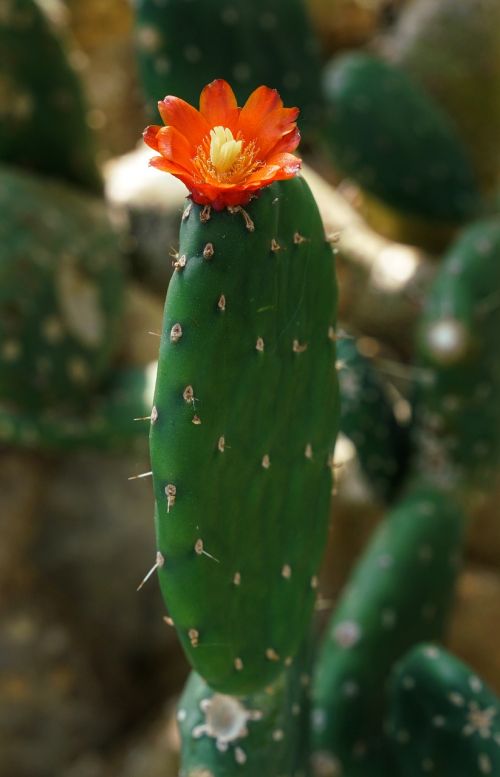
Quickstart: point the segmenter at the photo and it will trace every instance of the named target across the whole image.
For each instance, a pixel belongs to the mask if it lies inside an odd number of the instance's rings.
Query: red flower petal
[[[150,125],[144,130],[143,134],[143,138],[145,143],[156,151],[158,151],[157,135],[161,128],[159,125]]]
[[[244,184],[251,187],[253,184],[266,183],[263,185],[268,185],[275,180],[283,180],[295,176],[300,169],[301,165],[301,160],[297,157],[288,153],[278,153],[267,159],[265,165],[253,173]]]
[[[237,130],[239,111],[235,95],[229,84],[225,81],[221,79],[217,79],[206,86],[203,90],[200,97],[200,111],[203,116],[211,127],[219,126],[228,127],[235,135]]]
[[[168,160],[161,156],[155,156],[148,161],[150,166],[172,174],[180,180],[190,189],[193,184],[193,178],[191,174],[183,168]]]
[[[300,132],[296,124],[290,131],[282,136],[275,146],[272,147],[269,152],[269,156],[273,156],[279,153],[286,152],[290,152],[295,150],[299,144],[301,139]]]
[[[255,140],[259,150],[259,155],[261,159],[265,158],[269,152],[280,139],[284,133],[291,131],[299,113],[299,108],[285,109],[277,91],[263,86],[255,90],[250,96],[241,111],[239,121],[239,129],[246,141]]]
[[[193,169],[192,162],[193,152],[195,152],[184,135],[172,126],[161,127],[157,135],[157,146],[158,150],[163,157],[177,166],[189,171]]]
[[[209,132],[211,127],[203,116],[192,106],[183,100],[173,96],[166,96],[163,100],[158,103],[159,112],[165,125],[173,127],[183,134],[192,147],[193,147],[193,153],[200,144],[202,140]]]

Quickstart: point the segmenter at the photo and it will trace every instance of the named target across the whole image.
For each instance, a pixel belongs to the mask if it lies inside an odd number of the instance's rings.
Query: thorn
[[[293,342],[292,348],[293,352],[297,353],[301,353],[306,351],[308,347],[308,343],[301,344],[296,338]]]
[[[293,238],[293,243],[297,245],[306,242],[310,241],[298,232],[295,232]]]
[[[240,206],[229,206],[228,211],[233,214],[241,213],[245,223],[245,225],[248,231],[253,232],[255,231],[255,227],[254,223],[247,212]]]
[[[218,447],[219,452],[223,453],[225,450],[225,437],[223,436],[221,436],[218,441],[217,447]]]
[[[195,414],[192,419],[192,423],[195,425],[201,425],[202,422],[199,416]]]
[[[152,471],[148,471],[150,472],[147,472],[132,476],[128,477],[128,480],[131,481],[137,479],[139,479],[152,476]]]
[[[151,416],[151,423],[153,424],[157,421],[158,417],[158,411],[155,405],[152,407]]]
[[[167,513],[169,513],[171,508],[174,506],[176,499],[176,486],[173,484],[168,484],[165,488],[165,492],[167,499]]]
[[[186,221],[189,216],[192,209],[192,203],[189,203],[184,210],[182,216],[182,221]]]
[[[145,584],[150,578],[157,569],[163,567],[165,560],[162,554],[158,552],[156,557],[156,561],[152,568],[148,572],[141,582],[136,590],[140,591]]]
[[[204,259],[208,260],[212,258],[214,254],[214,248],[213,243],[209,242],[205,246],[203,250],[203,255]]]
[[[139,417],[133,418],[133,421],[142,421],[151,420],[152,416],[150,414],[149,416]]]
[[[264,341],[261,337],[257,338],[257,339],[255,347],[257,351],[262,352],[264,351]]]
[[[192,403],[194,400],[194,391],[192,386],[191,385],[187,385],[184,390],[183,393],[183,399],[188,403]]]
[[[264,469],[269,469],[271,465],[271,463],[270,458],[268,454],[265,454],[262,459],[261,464]]]
[[[238,671],[242,671],[243,669],[243,662],[241,658],[240,657],[236,657],[234,660],[234,665],[236,670]]]
[[[223,312],[226,308],[226,300],[225,295],[221,294],[217,304],[218,309]]]
[[[203,541],[201,538],[196,541],[194,548],[195,552],[199,555],[204,555],[210,558],[216,562],[216,563],[220,563],[220,561],[215,557],[206,551],[204,549]]]
[[[184,269],[186,265],[187,261],[187,257],[183,254],[183,255],[179,256],[177,260],[173,262],[173,266],[175,271],[180,271]]]
[[[209,205],[205,205],[201,211],[200,214],[200,220],[202,223],[206,223],[211,217],[211,206]]]
[[[180,340],[183,334],[182,328],[180,324],[178,323],[177,323],[172,326],[170,333],[170,338],[171,342],[176,343]]]
[[[279,656],[276,651],[272,648],[268,648],[267,650],[266,648],[265,654],[267,659],[273,661],[280,661]]]
[[[172,627],[174,626],[174,622],[172,618],[168,616],[164,616],[163,619],[163,620],[167,625]]]
[[[281,247],[279,243],[273,238],[271,241],[271,251],[274,252],[279,252],[281,249]]]
[[[328,243],[333,244],[338,243],[342,234],[339,232],[334,232],[336,233],[331,233],[326,236],[326,239]]]
[[[147,331],[147,334],[158,337],[161,337],[161,334],[157,332],[151,331]]]
[[[192,647],[196,647],[198,646],[199,638],[199,633],[197,629],[192,628],[188,631],[188,635]]]

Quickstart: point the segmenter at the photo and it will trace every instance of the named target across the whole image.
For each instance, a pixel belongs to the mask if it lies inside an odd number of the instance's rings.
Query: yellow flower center
[[[235,140],[233,135],[230,129],[221,126],[217,126],[210,130],[210,160],[216,172],[220,174],[226,173],[234,166],[241,154],[243,144],[243,140]]]

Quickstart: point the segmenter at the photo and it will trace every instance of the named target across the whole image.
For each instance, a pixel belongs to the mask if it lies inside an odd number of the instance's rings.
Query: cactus
[[[369,359],[360,353],[355,338],[339,339],[337,346],[337,356],[340,368],[339,377],[341,400],[341,411],[339,431],[355,445],[360,464],[369,484],[374,490],[377,496],[383,500],[390,501],[398,487],[406,467],[408,456],[408,431],[397,422],[385,385]]]
[[[0,443],[12,445],[18,448],[53,450],[67,450],[84,447],[99,448],[110,448],[145,437],[144,426],[134,423],[134,419],[141,420],[150,412],[152,396],[152,382],[149,368],[125,369],[121,368],[106,386],[105,390],[93,395],[83,410],[53,407],[39,409],[35,412],[28,409],[17,409],[11,404],[0,402]]]
[[[49,175],[92,190],[101,190],[101,183],[96,164],[94,143],[86,122],[86,108],[80,84],[67,56],[62,42],[36,0],[9,0],[4,5],[0,18],[0,161],[40,173]]]
[[[337,424],[337,389],[335,371],[335,297],[332,252],[325,240],[317,208],[305,182],[299,178],[267,186],[248,206],[244,221],[240,212],[217,211],[205,222],[207,209],[192,203],[182,223],[179,252],[183,260],[170,285],[167,297],[151,431],[151,456],[157,512],[158,549],[166,563],[159,569],[160,583],[190,662],[214,689],[225,693],[251,693],[272,681],[299,648],[315,599],[316,573],[326,538],[331,488],[329,462]]]
[[[335,59],[326,70],[324,81],[325,95],[330,111],[325,140],[339,170],[385,203],[411,215],[437,221],[459,223],[472,216],[480,208],[480,199],[470,161],[453,126],[446,116],[405,73],[367,54],[354,52]]]
[[[406,777],[415,777],[430,773],[445,777],[467,777],[500,774],[500,700],[470,668],[443,649],[431,644],[416,647],[404,657],[393,673],[390,684],[388,729],[400,774]]]
[[[180,777],[192,777],[196,774],[204,773],[220,777],[231,777],[236,774],[240,777],[274,777],[281,774],[305,774],[308,766],[309,709],[311,645],[302,648],[296,661],[267,688],[249,696],[239,698],[213,692],[200,676],[192,672],[178,706],[177,714],[182,741]]]
[[[500,61],[498,54],[500,39],[500,6],[496,0],[426,0],[415,0],[404,9],[397,23],[380,47],[385,56],[412,75],[453,119],[470,153],[479,180],[486,191],[496,184],[500,164],[498,138],[500,131]]]
[[[497,334],[500,323],[500,265],[497,258],[500,247],[500,222],[496,219],[488,219],[469,225],[449,249],[428,295],[417,338],[417,352],[424,372],[418,386],[415,430],[418,464],[431,477],[455,487],[466,488],[488,483],[499,462],[500,450],[500,358],[498,354]]]
[[[25,408],[85,406],[90,392],[102,385],[111,370],[111,360],[118,347],[123,299],[124,274],[119,255],[119,240],[104,207],[99,201],[61,184],[35,178],[26,173],[2,167],[0,171],[0,209],[4,216],[0,226],[0,399]]]
[[[137,39],[142,80],[151,115],[155,117],[157,100],[167,92],[175,94],[191,103],[196,101],[203,85],[215,77],[236,81],[243,96],[261,84],[274,85],[288,103],[301,105],[304,131],[315,131],[322,109],[318,47],[302,0],[290,0],[285,4],[280,0],[232,0],[230,4],[217,4],[210,0],[170,0],[167,4],[150,0],[137,0]]]
[[[462,512],[449,496],[429,486],[417,485],[396,506],[377,531],[356,568],[328,626],[322,650],[318,658],[313,689],[312,737],[314,757],[336,763],[340,773],[355,777],[367,774],[391,775],[389,755],[382,731],[385,684],[393,665],[415,641],[440,638],[455,583],[465,522]]]

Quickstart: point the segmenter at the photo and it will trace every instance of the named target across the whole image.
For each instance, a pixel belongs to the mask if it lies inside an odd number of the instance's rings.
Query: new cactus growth
[[[416,641],[441,638],[457,574],[464,528],[464,514],[448,495],[424,484],[415,487],[396,506],[377,531],[358,564],[328,626],[322,650],[318,658],[313,693],[312,741],[316,759],[329,759],[351,777],[375,774],[390,774],[387,747],[382,730],[385,685],[394,664]]]
[[[94,190],[102,188],[95,158],[96,150],[86,119],[86,108],[80,83],[68,59],[63,43],[36,0],[9,0],[3,4],[0,16],[0,155],[0,161],[54,177]]]
[[[123,297],[124,272],[120,261],[118,236],[111,224],[105,208],[99,201],[61,184],[37,179],[26,173],[3,167],[0,171],[0,210],[3,214],[0,231],[0,398],[19,408],[62,407],[85,406],[90,392],[103,384],[111,370],[111,360],[118,346]]]
[[[338,393],[335,366],[335,322],[336,292],[332,256],[314,200],[304,180],[294,177],[298,160],[287,153],[271,157],[244,181],[223,182],[215,132],[210,158],[215,170],[203,185],[190,181],[193,199],[205,201],[210,195],[219,208],[223,197],[246,203],[219,210],[194,202],[188,204],[182,221],[177,269],[167,293],[150,440],[155,499],[160,585],[190,662],[216,692],[250,694],[273,681],[293,658],[305,634],[315,599],[318,568],[326,538],[331,490],[330,462],[338,419]],[[273,149],[272,133],[279,148],[295,148],[293,116],[270,90],[260,89],[239,113],[231,113],[234,97],[224,88],[229,107],[227,122],[239,121],[246,133],[233,124],[235,138],[241,133],[243,146],[228,138],[226,154],[244,154],[254,146]],[[177,138],[170,128],[149,130],[145,138],[162,152],[172,149],[162,138]],[[274,105],[274,113],[250,119],[249,105]],[[267,184],[266,175],[291,179],[268,185],[252,198],[252,181]],[[183,106],[166,97],[174,121]],[[158,157],[152,161],[171,169],[175,161]],[[209,88],[218,96],[223,85],[216,81]],[[187,156],[181,172],[187,181]],[[201,104],[209,116],[204,93]]]
[[[418,387],[416,418],[416,439],[418,463],[431,477],[460,488],[480,483],[486,484],[498,465],[500,453],[500,359],[498,352],[500,265],[498,261],[500,246],[500,224],[495,218],[471,224],[450,248],[441,265],[438,275],[429,292],[418,333],[417,348],[421,364],[425,371]]]
[[[249,696],[237,697],[213,692],[200,676],[192,672],[178,706],[177,714],[182,742],[180,777],[193,777],[197,774],[204,773],[219,777],[275,777],[280,774],[307,774],[309,752],[308,741],[309,730],[310,658],[310,646],[302,648],[296,661],[267,688]]]
[[[319,53],[317,44],[302,0],[289,0],[285,4],[280,0],[233,0],[229,3],[218,4],[210,0],[171,0],[167,3],[159,3],[154,0],[138,0],[137,5],[137,40],[143,84],[151,115],[156,117],[156,101],[168,91],[194,104],[204,84],[214,78],[225,78],[238,84],[239,91],[246,96],[260,84],[275,85],[286,102],[301,105],[304,129],[315,130],[322,111]]]
[[[500,774],[500,700],[471,669],[445,650],[434,644],[416,646],[396,667],[390,682],[388,730],[399,771],[405,777],[419,777],[423,774],[435,774],[441,777],[477,777]]]
[[[339,338],[337,345],[337,357],[340,368],[339,375],[341,402],[341,411],[339,431],[355,445],[360,464],[368,482],[379,498],[388,501],[393,497],[406,468],[408,456],[408,430],[402,427],[397,421],[384,383],[370,360],[359,352],[355,337]]]
[[[479,209],[479,196],[470,161],[452,124],[438,106],[402,71],[365,53],[352,53],[335,59],[327,69],[324,77],[325,95],[331,112],[324,137],[338,169],[384,202],[411,215],[447,222],[461,222],[473,215]]]

